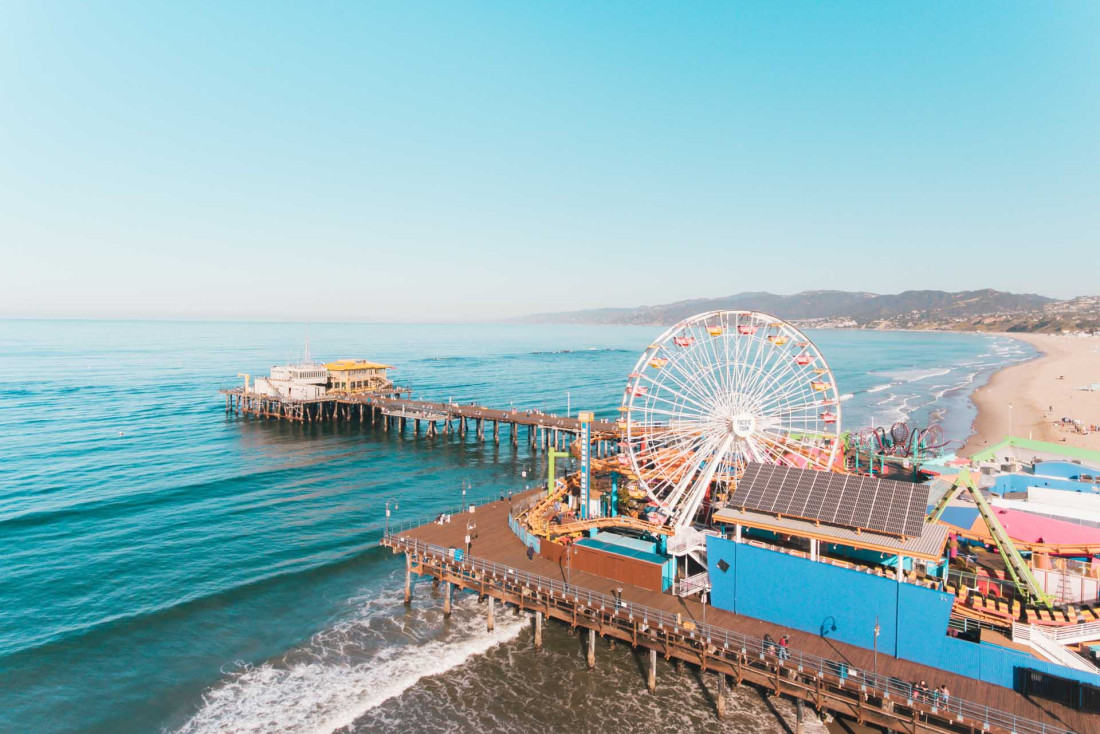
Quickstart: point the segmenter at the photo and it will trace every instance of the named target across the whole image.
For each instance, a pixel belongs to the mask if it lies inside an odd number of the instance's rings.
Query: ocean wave
[[[887,384],[878,385],[867,390],[866,393],[874,393],[883,391],[888,389],[893,386],[893,383],[885,383]]]
[[[373,637],[370,628],[377,614],[392,615],[397,599],[388,597],[389,605],[315,635],[305,650],[293,651],[277,661],[255,666],[242,665],[225,681],[203,695],[202,708],[179,730],[177,734],[205,734],[209,732],[328,733],[353,724],[358,717],[388,700],[398,696],[424,678],[442,674],[497,645],[516,638],[528,624],[527,616],[499,615],[495,631],[487,632],[474,595],[457,598],[446,640],[436,639],[413,644],[392,644],[371,655],[363,656],[360,651],[364,637]]]
[[[934,377],[950,374],[951,368],[934,367],[936,368],[921,368],[909,369],[885,372],[874,372],[873,374],[897,380],[903,383],[908,383],[920,381]]]
[[[854,393],[847,393],[840,395],[839,400],[840,402],[844,402],[849,400],[854,397]]]
[[[363,564],[367,567],[386,565],[388,553],[377,544],[377,538],[364,538],[362,542],[347,546],[338,558],[328,558],[255,576],[221,588],[208,588],[155,605],[66,627],[43,631],[33,637],[25,637],[14,644],[5,644],[0,638],[0,661],[11,656],[45,655],[50,648],[71,643],[80,638],[96,639],[96,635],[105,635],[125,629],[152,625],[163,619],[181,615],[198,608],[223,607],[254,595],[276,584],[286,583],[290,579],[302,579],[312,576],[338,573],[341,569],[354,564]]]

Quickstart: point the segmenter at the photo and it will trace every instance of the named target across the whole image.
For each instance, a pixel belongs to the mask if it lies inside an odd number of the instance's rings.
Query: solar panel
[[[823,474],[820,472],[799,472],[795,480],[795,485],[794,489],[790,494],[790,499],[783,511],[783,514],[799,517],[804,517],[805,506],[810,496],[813,484],[818,477]]]
[[[829,493],[825,501],[822,514],[822,519],[835,524],[849,524],[846,514],[846,508],[842,500],[846,484],[849,478],[845,475],[835,475],[830,478]]]
[[[808,496],[803,512],[803,516],[815,520],[821,517],[822,510],[826,505],[830,484],[829,480],[832,475],[820,472],[815,472],[817,476]]]
[[[749,463],[731,498],[730,504],[748,509],[907,537],[919,537],[925,519],[927,490],[917,484],[853,475],[842,475],[825,472],[755,463]]]
[[[764,501],[764,497],[768,494],[768,476],[758,472],[752,472],[750,477],[750,472],[746,471],[741,481],[738,485],[737,489],[739,494],[746,479],[750,479],[749,484],[744,494],[744,498],[739,504],[756,507]]]
[[[869,527],[869,525],[878,494],[879,488],[874,481],[860,481],[860,491],[857,499],[854,505],[851,520],[853,527]]]

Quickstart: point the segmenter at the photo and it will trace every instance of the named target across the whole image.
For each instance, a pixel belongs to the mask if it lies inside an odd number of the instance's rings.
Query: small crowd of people
[[[942,705],[946,706],[950,700],[950,693],[946,684],[931,689],[924,680],[911,682],[912,697],[916,701],[922,702],[931,705]]]
[[[766,633],[763,639],[763,649],[766,654],[774,654],[782,661],[789,659],[789,637],[783,634],[777,643],[771,635]]]
[[[950,692],[946,684],[935,687],[929,687],[925,680],[910,682],[911,696],[915,701],[935,706],[947,706],[950,701]],[[790,657],[789,645],[790,641],[788,635],[783,635],[777,642],[770,634],[766,633],[763,637],[763,653],[775,655],[781,662],[786,660]]]

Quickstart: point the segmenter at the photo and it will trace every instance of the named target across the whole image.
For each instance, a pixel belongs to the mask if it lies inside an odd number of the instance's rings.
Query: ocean
[[[124,321],[0,321],[0,732],[233,732],[592,731],[625,724],[635,731],[688,731],[715,724],[696,672],[660,670],[656,695],[646,695],[638,660],[627,645],[599,651],[596,671],[585,670],[579,636],[549,624],[544,653],[532,653],[529,621],[508,613],[489,634],[472,597],[461,597],[446,622],[430,583],[417,584],[411,609],[402,604],[403,562],[377,546],[387,500],[394,503],[393,521],[459,505],[464,484],[472,501],[535,485],[545,473],[544,459],[519,448],[450,436],[432,439],[356,425],[301,425],[227,417],[218,389],[240,384],[238,373],[264,375],[272,365],[300,358],[306,329],[303,324]],[[614,418],[628,373],[659,327],[313,324],[309,330],[315,357],[366,357],[395,365],[393,377],[420,397],[562,413],[586,409]],[[833,368],[842,395],[844,429],[899,420],[939,421],[950,438],[965,439],[975,412],[968,396],[998,367],[1035,356],[1031,346],[999,336],[886,332],[823,331],[809,333]],[[790,716],[784,705],[738,688],[724,731],[751,732],[776,729],[776,715]]]

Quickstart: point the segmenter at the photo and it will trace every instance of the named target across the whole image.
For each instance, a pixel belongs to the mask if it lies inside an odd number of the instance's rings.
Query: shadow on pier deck
[[[487,623],[492,627],[495,599],[535,615],[536,647],[541,645],[541,621],[547,617],[589,630],[588,665],[595,665],[596,634],[649,649],[648,687],[654,689],[656,654],[685,661],[717,674],[715,700],[720,718],[724,713],[727,677],[794,700],[800,717],[805,702],[817,709],[888,730],[907,732],[995,732],[999,734],[1060,734],[1100,730],[1100,718],[1050,702],[1030,699],[1012,690],[879,653],[877,677],[873,651],[728,612],[692,601],[569,569],[540,556],[528,557],[526,545],[508,528],[512,499],[479,506],[473,514],[454,515],[449,523],[430,523],[404,530],[387,530],[381,544],[407,555],[406,595],[411,594],[410,574],[424,575],[445,583],[445,613],[449,612],[452,585],[488,598]],[[915,698],[908,682],[923,679],[933,686],[947,685],[952,694],[948,704]],[[762,645],[763,634],[790,635],[790,656],[783,660]],[[465,554],[467,524],[474,517],[477,530],[469,555]],[[797,584],[797,579],[782,579],[775,582]]]

